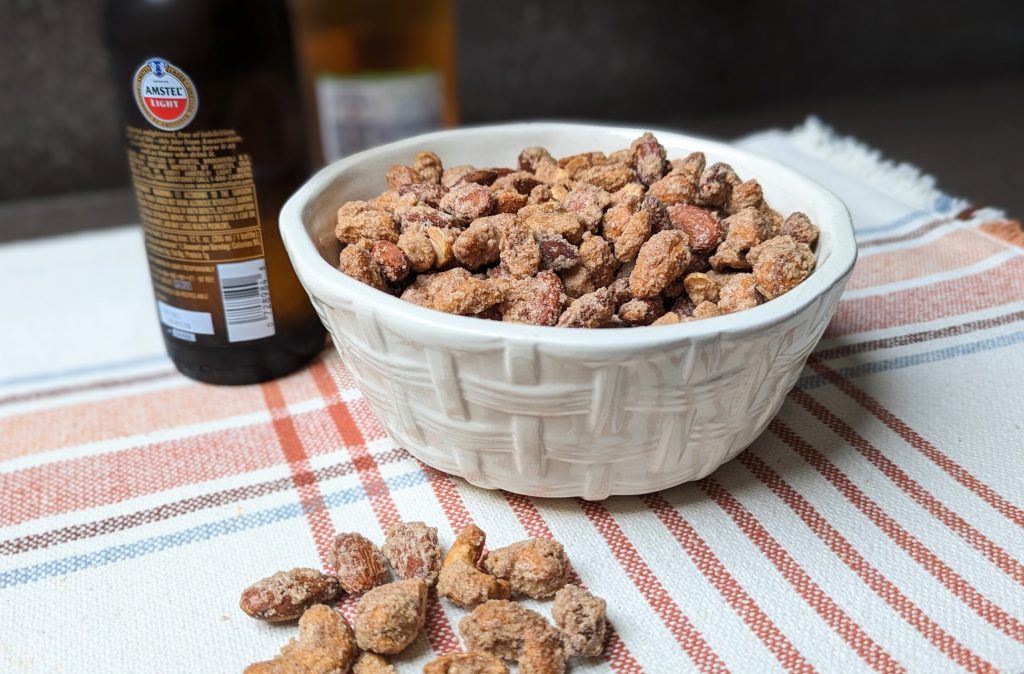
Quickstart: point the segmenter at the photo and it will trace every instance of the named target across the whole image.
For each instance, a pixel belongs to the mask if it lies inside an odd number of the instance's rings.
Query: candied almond
[[[659,294],[682,274],[689,259],[688,241],[685,233],[678,230],[667,230],[654,235],[641,247],[629,279],[630,286],[633,296],[641,298],[650,298]]]
[[[441,200],[447,191],[443,186],[434,182],[419,182],[403,185],[398,188],[397,193],[401,199],[397,206],[406,201],[413,201],[414,203],[407,205],[424,205],[437,208]]]
[[[665,149],[650,132],[645,132],[641,137],[633,141],[630,147],[631,153],[631,163],[639,179],[644,185],[649,186],[661,178],[666,170],[666,153]]]
[[[430,183],[439,184],[443,173],[443,167],[442,162],[439,156],[433,152],[424,150],[417,153],[412,167],[417,171],[424,182]]]
[[[555,159],[545,148],[539,147],[530,147],[522,150],[518,156],[518,167],[523,171],[536,172],[538,166],[544,163],[556,164]]]
[[[503,294],[502,309],[502,321],[551,326],[556,324],[566,300],[562,282],[558,276],[550,271],[539,271],[535,277],[511,281]]]
[[[669,209],[656,197],[652,195],[646,195],[641,204],[641,209],[648,213],[652,233],[656,233],[673,227],[673,221],[670,215]],[[675,208],[683,207],[680,205],[674,205]]]
[[[751,179],[741,183],[733,188],[728,202],[726,206],[726,211],[731,214],[737,213],[747,208],[754,208],[759,210],[763,208],[764,202],[763,192],[760,183],[755,179]]]
[[[583,169],[574,175],[574,179],[578,182],[589,183],[610,192],[614,192],[637,180],[637,175],[631,168],[621,165],[600,165]]]
[[[765,299],[771,300],[791,290],[808,277],[813,270],[815,262],[814,254],[806,243],[796,241],[789,235],[772,238],[751,249],[747,254],[747,259],[751,262],[757,289]]]
[[[399,221],[403,232],[411,228],[434,226],[445,228],[455,226],[454,216],[427,205],[405,206],[396,210],[395,214]]]
[[[422,577],[409,580],[401,580],[378,586],[368,591],[360,600],[355,613],[355,635],[357,644],[361,649],[380,654],[393,654],[401,652],[414,641],[424,626],[428,587]]]
[[[593,280],[588,268],[581,263],[569,269],[564,271],[560,274],[567,297],[574,300],[594,291],[597,287]]]
[[[697,189],[695,185],[687,176],[675,173],[669,174],[652,184],[649,189],[649,194],[657,198],[667,206],[680,203],[691,204],[695,202]]]
[[[529,206],[521,211],[519,215],[525,225],[536,233],[547,233],[560,235],[573,244],[580,244],[585,228],[578,217],[572,213],[561,212],[557,210],[528,210],[532,209],[540,209],[549,204],[539,204],[535,206]]]
[[[497,179],[491,187],[494,191],[503,190],[509,190],[514,191],[522,195],[527,196],[531,193],[533,189],[544,184],[532,174],[525,171],[512,172]]]
[[[308,568],[295,568],[288,571],[278,572],[255,583],[243,591],[239,604],[241,609],[249,616],[270,622],[287,621],[299,618],[309,606],[328,602],[337,598],[342,593],[337,578],[324,574],[317,570]]]
[[[727,314],[755,307],[760,303],[755,280],[751,273],[738,273],[732,275],[726,283],[720,288],[720,298],[717,306],[721,313]],[[703,303],[696,308],[700,309]]]
[[[555,623],[561,631],[566,655],[592,657],[600,655],[603,651],[606,632],[606,601],[593,595],[585,589],[573,584],[567,584],[556,593],[552,609],[552,615]]]
[[[589,273],[591,279],[596,287],[603,287],[612,283],[619,265],[619,260],[613,255],[612,246],[602,236],[586,234],[578,250],[578,258]]]
[[[453,248],[456,258],[468,268],[475,269],[496,263],[499,259],[501,232],[515,220],[513,215],[499,214],[476,219],[459,235],[454,244]]]
[[[399,237],[397,244],[398,248],[404,253],[412,269],[417,272],[424,272],[434,267],[435,257],[434,249],[424,228],[420,228],[411,228],[403,232]]]
[[[720,284],[706,273],[690,273],[683,279],[685,290],[689,298],[695,305],[705,301],[717,303],[719,299]]]
[[[427,237],[434,252],[434,266],[439,269],[444,268],[450,264],[455,258],[454,249],[455,242],[460,233],[456,229],[427,226],[425,230]]]
[[[386,177],[388,185],[391,190],[397,190],[402,186],[423,181],[422,176],[414,168],[403,165],[393,165],[387,170]]]
[[[340,207],[337,213],[336,237],[343,243],[355,243],[361,239],[397,241],[399,232],[395,221],[391,214],[385,211],[371,210],[365,201],[355,201],[347,203]]]
[[[459,165],[444,169],[441,178],[441,183],[443,187],[450,189],[460,182],[465,175],[477,169],[469,165]]]
[[[473,183],[461,183],[451,188],[440,201],[440,209],[453,215],[457,222],[464,223],[469,223],[476,219],[490,214],[495,206],[495,199],[494,194],[489,188]]]
[[[335,570],[341,587],[348,593],[361,593],[387,581],[388,575],[386,562],[377,546],[359,533],[349,532],[340,534],[336,537],[329,554],[328,561]]]
[[[580,261],[579,250],[560,235],[542,232],[536,236],[541,256],[540,268],[545,270],[562,271],[573,267]]]
[[[600,187],[584,182],[579,182],[568,192],[562,202],[567,212],[574,213],[588,230],[594,231],[600,223],[605,210],[611,201],[611,195],[605,190]]]
[[[639,210],[630,216],[618,234],[613,239],[613,248],[615,257],[624,263],[635,260],[641,248],[651,235],[651,223],[650,214],[643,210]]]
[[[462,183],[473,183],[485,186],[490,186],[498,179],[498,173],[490,169],[475,169],[463,175],[459,182]]]
[[[542,616],[518,603],[505,600],[490,600],[477,607],[460,621],[459,630],[467,647],[472,650],[489,652],[504,659],[517,662],[522,674],[559,674],[565,670],[565,656],[560,633]]]
[[[521,194],[513,190],[499,190],[494,193],[495,204],[494,209],[494,213],[505,214],[515,214],[529,203],[529,197]]]
[[[430,587],[436,583],[441,563],[440,549],[438,543],[437,529],[419,521],[396,524],[388,530],[381,551],[399,578],[405,580],[421,577]]]
[[[809,246],[814,246],[819,236],[819,228],[811,221],[807,215],[801,212],[793,212],[785,220],[780,230],[780,234],[792,237],[795,241],[807,244]]]
[[[381,240],[374,242],[371,251],[371,256],[378,266],[384,278],[391,284],[397,284],[404,280],[410,271],[409,261],[399,247],[394,243],[387,241]]]
[[[372,256],[365,248],[357,244],[352,244],[347,246],[341,251],[339,259],[339,270],[351,277],[374,288],[387,292],[388,288],[381,269]]]
[[[665,313],[663,301],[658,297],[644,299],[632,299],[622,304],[618,311],[618,316],[626,325],[635,326],[649,325]]]
[[[499,244],[499,254],[502,267],[508,271],[513,277],[520,278],[531,277],[538,271],[541,260],[541,250],[533,231],[528,225],[517,220],[513,220],[502,229]]]
[[[603,327],[611,320],[615,313],[614,299],[607,288],[600,288],[575,299],[560,317],[557,326],[562,327],[598,328]]]
[[[711,255],[725,238],[725,232],[721,220],[717,213],[697,206],[685,204],[675,204],[667,209],[673,227],[682,230],[687,234],[691,250],[698,255]]]
[[[734,186],[739,185],[741,181],[731,167],[727,164],[719,162],[707,167],[700,178],[698,186],[698,194],[701,202],[707,205],[719,208],[723,207],[729,202]]]
[[[672,160],[670,173],[684,177],[696,188],[705,169],[706,161],[705,155],[700,150],[689,154],[685,157],[681,159]]]

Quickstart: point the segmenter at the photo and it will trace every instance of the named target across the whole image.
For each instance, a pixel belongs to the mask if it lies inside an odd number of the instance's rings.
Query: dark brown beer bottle
[[[324,347],[324,330],[291,267],[280,238],[276,220],[283,202],[307,177],[311,164],[286,6],[282,0],[108,0],[104,19],[112,54],[114,81],[122,102],[128,157],[142,223],[159,318],[168,352],[180,372],[195,379],[216,384],[242,384],[272,379],[300,367]]]

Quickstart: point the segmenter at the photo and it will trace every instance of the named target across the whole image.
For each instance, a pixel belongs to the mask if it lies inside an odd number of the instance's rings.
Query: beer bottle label
[[[211,346],[264,338],[275,333],[251,155],[244,152],[244,139],[232,129],[188,129],[199,107],[199,95],[188,75],[163,59],[149,59],[138,69],[133,83],[135,99],[150,128],[127,126],[129,164],[143,227],[160,320],[168,334],[180,340]]]

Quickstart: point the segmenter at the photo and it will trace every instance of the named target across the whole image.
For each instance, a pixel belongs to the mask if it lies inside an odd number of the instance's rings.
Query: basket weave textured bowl
[[[626,146],[645,130],[574,124],[524,123],[437,132],[372,149],[335,162],[318,173],[285,204],[279,223],[291,260],[353,378],[388,433],[421,461],[480,486],[539,496],[581,496],[587,499],[650,492],[707,475],[746,447],[772,419],[832,316],[857,255],[849,214],[838,198],[801,175],[765,159],[724,144],[668,132],[655,133],[672,159],[700,149],[709,160],[730,162],[742,178],[758,178],[770,204],[783,213],[804,210],[821,229],[816,270],[797,289],[756,308],[721,317],[663,327],[595,330],[527,326],[444,314],[404,302],[347,277],[336,269],[339,246],[333,235],[337,208],[346,200],[370,198],[386,189],[385,172],[392,163],[410,163],[418,150],[431,149],[448,165],[514,166],[521,148],[540,145],[559,156],[590,150],[612,151]]]

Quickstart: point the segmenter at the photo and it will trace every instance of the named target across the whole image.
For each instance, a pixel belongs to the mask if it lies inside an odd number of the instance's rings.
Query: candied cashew
[[[521,210],[519,214],[523,223],[536,233],[558,234],[573,244],[579,244],[586,229],[576,214],[550,209],[545,209],[551,202],[534,206],[529,206]]]
[[[467,525],[459,533],[443,562],[438,581],[438,595],[447,598],[458,606],[467,607],[492,599],[507,599],[510,595],[510,584],[506,581],[500,580],[478,568],[486,538],[484,532],[474,525]]]
[[[288,571],[278,572],[253,584],[244,590],[240,599],[239,605],[243,612],[252,617],[270,622],[288,621],[298,619],[308,607],[334,600],[341,594],[341,588],[336,577],[324,574],[317,570],[308,568],[295,568]]]
[[[281,649],[279,655],[272,660],[251,664],[244,670],[244,674],[337,674],[348,672],[358,653],[358,649],[352,629],[343,616],[327,606],[318,604],[308,608],[299,620],[299,638],[292,640]]]
[[[741,183],[733,188],[729,200],[726,205],[725,209],[728,213],[733,214],[737,213],[747,208],[753,208],[761,210],[764,205],[764,200],[762,188],[756,179],[751,179]]]
[[[393,654],[401,652],[415,640],[424,626],[428,591],[427,583],[421,577],[409,580],[400,580],[373,588],[364,595],[356,608],[355,621],[355,637],[359,648],[381,654]]]
[[[482,651],[473,651],[464,653],[452,653],[440,656],[423,666],[423,674],[509,674],[509,670],[499,658],[492,654]]]
[[[396,242],[399,234],[397,224],[391,214],[386,211],[370,209],[367,203],[363,201],[346,202],[337,212],[337,224],[335,230],[336,237],[343,243],[355,243],[362,239],[374,241],[381,239]]]
[[[576,215],[588,230],[595,231],[600,223],[605,210],[611,202],[611,195],[603,188],[584,182],[579,182],[567,193],[561,202],[567,211]]]
[[[370,651],[364,651],[359,655],[352,668],[352,674],[397,674],[395,667],[382,656]]]
[[[399,237],[397,244],[398,248],[404,253],[412,269],[417,272],[423,272],[433,268],[435,261],[434,248],[424,228],[414,228],[403,232]]]
[[[500,214],[476,219],[459,235],[453,246],[453,251],[457,259],[468,268],[475,269],[493,264],[499,260],[501,232],[514,221],[514,216],[506,214]]]
[[[804,280],[813,270],[815,262],[814,254],[806,243],[796,241],[789,235],[772,238],[751,249],[746,256],[752,265],[753,276],[757,289],[765,299],[771,300],[791,290]]]
[[[571,569],[562,545],[553,539],[533,538],[491,551],[484,560],[484,568],[495,577],[508,580],[513,593],[524,595],[534,598],[545,598],[553,596],[567,581]]]
[[[729,202],[734,186],[739,185],[741,181],[731,167],[727,164],[718,162],[708,166],[700,177],[698,188],[698,195],[701,203],[718,208],[722,208]]]
[[[518,220],[514,220],[502,228],[499,244],[500,257],[502,268],[515,278],[523,278],[530,277],[537,273],[541,260],[541,251],[532,229],[526,224]]]
[[[566,294],[570,299],[574,300],[594,291],[597,287],[587,267],[582,262],[560,273],[564,289]]]
[[[504,659],[517,662],[521,674],[561,674],[565,667],[565,654],[560,633],[541,615],[515,602],[504,600],[490,600],[477,607],[459,622],[459,630],[468,649],[488,652]]]
[[[603,651],[606,632],[606,601],[594,595],[577,585],[567,584],[556,593],[552,609],[552,614],[555,623],[561,631],[566,655],[571,657],[577,655],[589,657],[599,656]]]
[[[685,290],[689,298],[695,305],[705,301],[717,303],[719,299],[720,283],[710,276],[704,273],[697,272],[686,275],[683,280]]]

